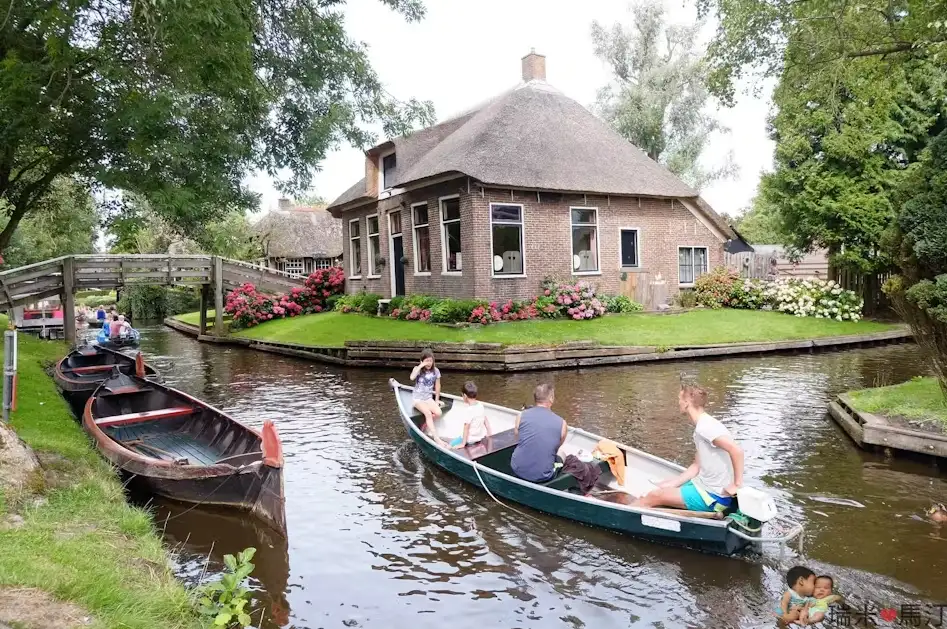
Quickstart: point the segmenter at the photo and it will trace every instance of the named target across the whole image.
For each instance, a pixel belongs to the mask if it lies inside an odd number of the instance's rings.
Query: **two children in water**
[[[823,575],[818,576],[809,568],[802,566],[795,566],[788,571],[786,577],[788,588],[781,598],[775,610],[775,614],[779,620],[786,624],[795,624],[804,626],[816,624],[824,620],[829,610],[829,606],[842,600],[842,597],[833,593],[834,582],[831,576]]]

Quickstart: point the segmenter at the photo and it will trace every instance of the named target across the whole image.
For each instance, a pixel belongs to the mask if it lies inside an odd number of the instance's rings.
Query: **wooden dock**
[[[909,429],[894,425],[881,416],[856,410],[852,405],[849,397],[845,394],[840,394],[829,406],[829,413],[857,445],[865,449],[878,448],[888,448],[940,457],[947,457],[947,435],[926,431]]]

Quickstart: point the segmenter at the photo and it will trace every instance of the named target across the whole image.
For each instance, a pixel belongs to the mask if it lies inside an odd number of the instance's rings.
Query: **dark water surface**
[[[638,541],[531,512],[534,519],[496,505],[484,492],[443,473],[421,459],[401,426],[387,378],[407,379],[407,373],[335,368],[243,349],[201,344],[163,327],[145,327],[142,349],[172,385],[202,398],[254,426],[275,419],[285,447],[288,540],[283,542],[245,517],[160,503],[157,518],[166,524],[166,539],[180,550],[180,574],[196,580],[210,554],[210,571],[219,569],[222,554],[256,545],[256,609],[265,609],[265,627],[528,627],[769,627],[772,602],[784,591],[783,572],[798,559],[769,548],[762,557],[725,558]],[[693,455],[692,428],[677,412],[676,397],[682,371],[711,391],[710,411],[730,427],[747,451],[747,482],[770,488],[782,508],[807,524],[804,563],[834,576],[840,590],[854,599],[895,606],[912,601],[947,602],[947,533],[919,517],[932,502],[947,500],[947,474],[930,462],[889,458],[860,451],[825,413],[832,395],[850,389],[899,382],[925,371],[913,345],[844,352],[564,371],[516,375],[475,375],[484,399],[516,408],[528,400],[537,381],[550,380],[557,386],[557,410],[568,422],[687,465]],[[465,374],[446,373],[445,390],[458,390]],[[865,508],[832,503],[833,498],[855,500]]]

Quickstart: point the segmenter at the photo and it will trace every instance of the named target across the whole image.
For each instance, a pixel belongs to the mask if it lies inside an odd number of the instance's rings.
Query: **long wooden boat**
[[[599,462],[602,472],[599,482],[588,495],[580,494],[575,476],[561,473],[546,483],[535,483],[515,477],[509,463],[518,440],[513,430],[517,411],[484,402],[493,436],[478,444],[459,449],[440,446],[423,431],[424,417],[412,408],[412,388],[391,379],[391,383],[404,426],[425,457],[444,470],[486,490],[493,496],[524,505],[540,511],[636,537],[728,555],[765,542],[785,543],[802,535],[802,526],[780,515],[766,524],[750,519],[673,509],[650,509],[631,506],[632,502],[652,489],[663,480],[675,477],[684,470],[681,466],[623,444],[616,444],[625,457],[625,484],[620,486],[605,460]],[[592,453],[603,437],[571,426],[559,455]],[[445,404],[444,417],[435,421],[435,429],[444,439],[462,434],[462,425],[451,419],[449,408],[459,398],[441,393],[441,399]],[[776,535],[764,535],[766,528],[778,529]]]
[[[283,487],[283,459],[281,442],[273,422],[266,421],[260,431],[247,427],[219,410],[185,393],[140,377],[117,374],[101,384],[87,403],[83,415],[83,426],[96,443],[98,450],[117,467],[141,480],[156,494],[184,502],[234,507],[248,510],[281,532],[285,532],[285,505]]]
[[[76,413],[80,418],[86,402],[92,394],[105,380],[109,378],[117,367],[121,373],[129,375],[134,374],[150,379],[159,379],[158,372],[144,361],[140,353],[135,358],[105,347],[85,345],[75,349],[58,362],[53,371],[54,380]]]

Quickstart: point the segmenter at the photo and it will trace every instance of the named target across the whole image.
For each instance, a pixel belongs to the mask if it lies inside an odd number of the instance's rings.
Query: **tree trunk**
[[[27,207],[16,206],[10,216],[9,221],[0,234],[0,252],[6,249],[19,223],[27,211]]]

